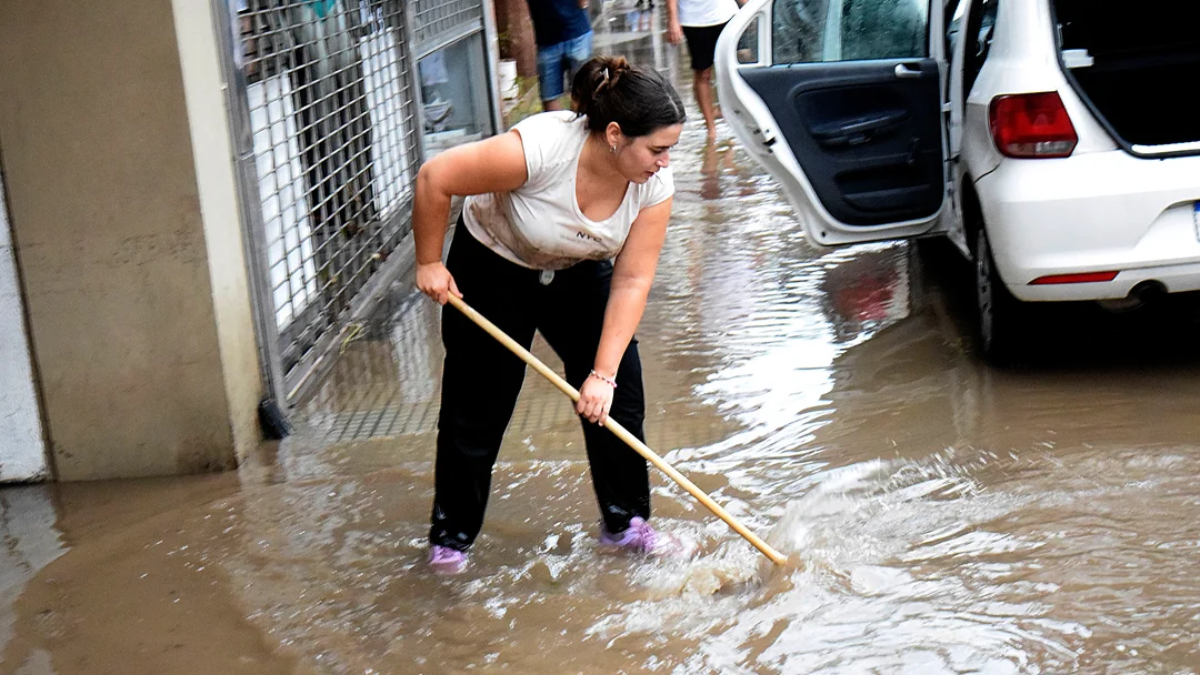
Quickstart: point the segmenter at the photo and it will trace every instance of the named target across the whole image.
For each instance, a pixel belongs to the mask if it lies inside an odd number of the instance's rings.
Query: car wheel
[[[996,271],[990,245],[985,229],[981,227],[977,235],[975,260],[976,296],[978,312],[978,329],[981,351],[987,360],[996,364],[1007,364],[1018,351],[1018,339],[1017,324],[1020,311],[1020,302],[1008,290]]]

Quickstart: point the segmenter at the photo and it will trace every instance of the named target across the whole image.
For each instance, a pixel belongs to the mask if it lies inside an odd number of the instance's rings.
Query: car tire
[[[995,365],[1008,365],[1019,352],[1018,320],[1021,313],[1021,302],[1011,294],[997,272],[985,228],[980,227],[976,238],[975,261],[975,286],[977,306],[977,327],[980,349],[985,359]]]

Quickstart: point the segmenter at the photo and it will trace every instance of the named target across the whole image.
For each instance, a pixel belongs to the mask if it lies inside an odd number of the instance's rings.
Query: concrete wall
[[[253,416],[259,380],[246,280],[229,173],[228,134],[211,118],[224,116],[215,64],[197,63],[213,48],[207,2],[159,0],[91,3],[62,0],[6,0],[0,4],[0,154],[7,173],[10,213],[25,285],[34,351],[40,374],[50,446],[58,479],[67,480],[172,474],[229,468],[258,438]],[[200,22],[178,43],[175,8]],[[190,126],[188,112],[204,116]]]
[[[47,476],[47,464],[39,409],[33,381],[32,365],[26,331],[23,305],[8,221],[3,176],[0,174],[0,482],[36,480]]]
[[[221,367],[237,457],[242,459],[259,441],[257,406],[263,393],[259,354],[257,350],[249,274],[233,159],[234,154],[223,73],[211,0],[172,0],[196,176],[203,222],[214,312],[221,358]]]

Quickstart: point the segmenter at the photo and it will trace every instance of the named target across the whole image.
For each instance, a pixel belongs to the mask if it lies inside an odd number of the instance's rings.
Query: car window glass
[[[746,28],[739,38],[737,52],[737,56],[739,64],[751,64],[759,62],[759,30],[760,20],[757,16]]]
[[[775,64],[849,61],[906,58],[922,58],[928,55],[928,0],[775,0],[772,13],[772,57]]]

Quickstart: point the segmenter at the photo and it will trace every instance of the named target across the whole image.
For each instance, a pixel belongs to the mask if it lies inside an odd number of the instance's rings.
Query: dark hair
[[[623,56],[603,56],[593,58],[583,64],[574,77],[571,90],[572,108],[579,115],[587,117],[587,127],[593,132],[603,132],[610,122],[616,122],[626,136],[637,137],[646,135],[664,127],[684,123],[686,116],[680,97],[672,85],[657,71],[631,65]]]

